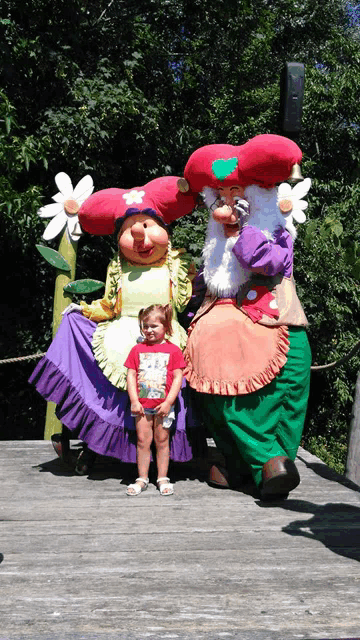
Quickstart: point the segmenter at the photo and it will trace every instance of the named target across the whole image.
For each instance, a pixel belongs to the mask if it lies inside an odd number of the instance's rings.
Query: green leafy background
[[[356,8],[339,0],[244,0],[142,0],[96,1],[3,0],[0,22],[1,85],[0,94],[0,217],[2,244],[2,358],[45,351],[50,342],[54,272],[36,250],[46,223],[36,213],[56,191],[53,178],[59,170],[70,174],[74,184],[86,173],[91,173],[96,188],[139,186],[159,175],[181,175],[189,154],[201,145],[218,142],[240,144],[258,133],[281,133],[279,78],[285,62],[296,61],[305,64],[305,88],[302,130],[299,143],[304,153],[302,172],[313,179],[307,223],[301,226],[296,244],[295,273],[298,290],[310,322],[309,335],[315,363],[322,364],[343,356],[359,338],[359,287],[360,265],[359,231],[360,81],[360,45]],[[359,361],[358,356],[339,368],[312,374],[312,388],[303,444],[338,470],[344,470],[348,432]],[[26,382],[34,362],[1,365],[1,438],[42,438],[46,404]],[[115,250],[115,239],[84,236],[79,242],[77,278],[105,279],[106,267]],[[206,223],[206,212],[200,211],[174,225],[173,245],[186,247],[199,264]],[[48,244],[57,249],[57,241]]]

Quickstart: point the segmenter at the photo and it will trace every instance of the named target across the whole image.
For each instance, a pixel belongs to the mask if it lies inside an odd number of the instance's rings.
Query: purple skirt
[[[46,400],[56,403],[56,416],[73,434],[77,438],[85,442],[91,450],[101,455],[110,456],[125,462],[136,462],[136,441],[135,420],[130,413],[130,404],[127,392],[118,389],[112,385],[104,375],[95,361],[91,346],[92,337],[97,324],[76,312],[65,314],[55,337],[46,354],[39,362],[29,380]],[[170,433],[170,459],[183,463],[192,459],[192,450],[186,432],[186,418],[188,418],[188,426],[196,426],[195,418],[190,418],[191,411],[187,408],[188,388],[184,382],[175,404],[175,418]]]

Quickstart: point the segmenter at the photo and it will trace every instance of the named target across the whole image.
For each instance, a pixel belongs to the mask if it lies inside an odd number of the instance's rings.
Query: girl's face
[[[146,319],[142,322],[142,331],[145,337],[147,343],[152,344],[160,344],[164,340],[166,332],[165,328],[160,318],[157,314],[153,313],[153,314],[148,315]]]
[[[134,214],[125,220],[121,229],[118,242],[121,253],[125,259],[136,264],[141,264],[146,265],[155,263],[164,257],[167,251],[168,245],[168,233],[155,219],[145,214]]]

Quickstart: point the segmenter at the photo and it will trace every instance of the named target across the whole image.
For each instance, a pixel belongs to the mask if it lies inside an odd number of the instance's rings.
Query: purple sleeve
[[[293,248],[291,236],[285,229],[280,229],[275,232],[274,236],[274,240],[268,240],[262,231],[255,227],[248,225],[241,230],[239,237],[233,249],[235,256],[243,267],[254,272],[269,276],[273,276],[279,274],[289,277],[292,275],[293,254]]]

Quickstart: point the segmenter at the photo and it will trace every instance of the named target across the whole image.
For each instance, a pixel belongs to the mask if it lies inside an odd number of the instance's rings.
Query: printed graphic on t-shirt
[[[139,353],[139,359],[138,382],[138,388],[139,398],[157,399],[166,398],[166,392],[167,368],[170,357],[170,353]]]

